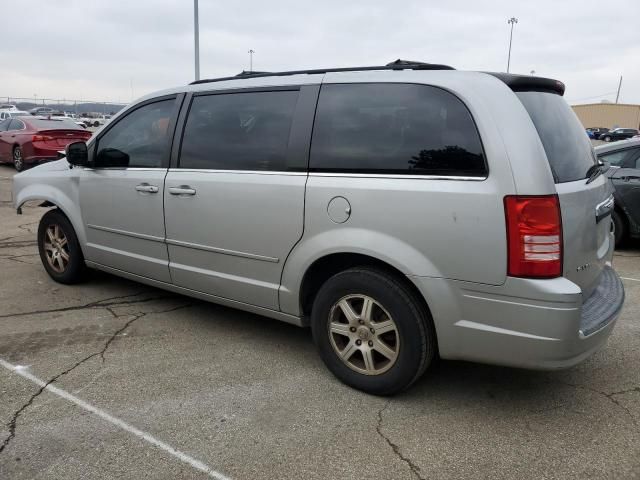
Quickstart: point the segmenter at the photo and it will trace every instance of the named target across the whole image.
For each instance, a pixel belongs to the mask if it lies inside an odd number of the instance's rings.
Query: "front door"
[[[318,87],[295,87],[287,90],[197,94],[193,98],[185,125],[178,166],[169,170],[165,185],[165,216],[171,275],[175,284],[190,289],[270,309],[278,309],[278,291],[283,265],[288,254],[302,235],[308,142]]]
[[[92,148],[91,168],[84,169],[80,178],[80,204],[87,237],[85,256],[87,260],[126,272],[165,282],[170,282],[164,224],[163,205],[164,180],[168,169],[170,144],[178,103],[174,97],[144,104],[119,119],[98,137]]]

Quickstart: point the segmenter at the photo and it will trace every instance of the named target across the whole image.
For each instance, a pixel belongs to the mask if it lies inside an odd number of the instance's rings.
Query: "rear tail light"
[[[545,196],[505,196],[504,203],[507,231],[508,255],[508,275],[516,277],[541,278],[554,278],[562,275],[562,227],[559,200],[557,195]]]
[[[41,142],[53,140],[54,138],[50,136],[44,135],[33,135],[32,140],[32,142]]]

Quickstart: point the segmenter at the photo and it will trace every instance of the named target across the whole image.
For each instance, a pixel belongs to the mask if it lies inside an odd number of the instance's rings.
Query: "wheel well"
[[[426,311],[430,313],[427,303],[423,296],[413,282],[412,282],[399,270],[393,266],[381,260],[367,255],[352,253],[336,253],[321,258],[315,261],[308,269],[303,278],[300,291],[301,312],[306,318],[310,315],[312,306],[318,291],[321,287],[329,278],[335,274],[353,267],[370,266],[386,272],[392,276],[410,290],[416,299],[422,304]]]

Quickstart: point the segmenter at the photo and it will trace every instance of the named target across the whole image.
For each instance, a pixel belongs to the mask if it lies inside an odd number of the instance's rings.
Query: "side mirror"
[[[118,149],[110,148],[104,148],[99,151],[96,157],[95,162],[95,168],[118,167],[128,167],[130,158],[128,154]]]
[[[65,151],[66,156],[67,160],[71,165],[78,166],[88,166],[88,151],[87,146],[85,142],[79,141],[70,144],[66,146]]]

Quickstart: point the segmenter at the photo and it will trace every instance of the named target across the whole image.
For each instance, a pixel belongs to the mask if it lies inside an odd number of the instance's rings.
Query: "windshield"
[[[562,97],[554,93],[534,92],[517,92],[516,94],[528,112],[537,130],[543,145],[556,183],[570,182],[585,178],[588,170],[596,163],[596,157],[589,139],[585,134],[582,126],[571,108]]]

